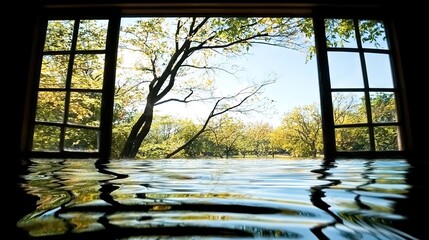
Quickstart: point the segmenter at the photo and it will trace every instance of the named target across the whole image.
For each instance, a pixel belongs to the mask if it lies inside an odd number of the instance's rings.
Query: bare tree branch
[[[182,64],[181,68],[182,67],[186,67],[198,69],[207,70],[213,70],[211,71],[215,72],[215,70],[221,71],[227,73],[231,75],[236,75],[232,72],[231,72],[224,68],[212,66],[199,66],[187,64]]]
[[[268,81],[262,84],[252,92],[251,92],[238,103],[221,111],[217,112],[216,111],[217,108],[221,101],[225,100],[226,99],[235,98],[241,95],[246,91],[249,89],[247,88],[246,88],[240,91],[236,94],[228,97],[224,97],[217,100],[207,118],[200,130],[190,139],[185,143],[181,146],[172,152],[168,154],[167,154],[165,158],[169,158],[173,156],[188,146],[204,132],[205,132],[208,125],[208,124],[212,118],[231,110],[240,106],[248,99],[256,94],[264,87],[270,84],[274,83],[274,81]]]

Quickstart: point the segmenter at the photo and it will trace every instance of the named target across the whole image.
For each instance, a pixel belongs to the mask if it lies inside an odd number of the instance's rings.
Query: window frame
[[[115,72],[120,23],[121,17],[142,16],[234,16],[309,17],[313,19],[316,53],[319,81],[319,88],[324,148],[324,159],[356,157],[375,158],[403,158],[411,147],[411,139],[408,133],[410,129],[407,111],[402,72],[399,60],[399,53],[395,36],[393,24],[389,16],[380,14],[380,6],[375,5],[361,6],[351,6],[347,8],[309,4],[265,3],[246,4],[230,3],[199,3],[195,4],[187,3],[140,3],[138,4],[106,4],[99,6],[88,6],[84,4],[70,5],[46,5],[39,15],[33,48],[32,63],[29,75],[26,104],[24,116],[22,139],[22,152],[28,157],[53,158],[94,158],[109,159],[112,139],[112,125]],[[73,152],[69,151],[51,152],[39,152],[31,150],[32,140],[35,122],[38,87],[38,80],[40,75],[41,59],[43,52],[44,37],[48,20],[57,19],[73,19],[109,19],[109,24],[106,43],[104,81],[102,96],[100,126],[100,141],[99,152]],[[369,151],[349,152],[337,151],[335,145],[335,126],[332,114],[333,111],[328,61],[324,20],[330,18],[377,19],[383,21],[388,40],[394,85],[395,98],[397,106],[399,133],[402,149],[397,151]],[[368,123],[371,128],[375,125]]]
[[[324,145],[325,159],[346,158],[355,158],[359,157],[368,158],[403,158],[407,156],[411,145],[411,140],[408,134],[409,128],[405,104],[406,103],[401,66],[399,62],[399,53],[394,30],[393,22],[390,18],[386,17],[377,16],[377,14],[354,14],[317,14],[317,21],[313,21],[315,34],[319,36],[315,38],[318,60],[319,84],[321,100],[322,122]],[[359,56],[363,76],[364,86],[361,88],[332,88],[330,79],[328,55],[329,51],[334,52],[357,52]],[[337,92],[363,92],[367,111],[366,113],[367,123],[363,123],[343,125],[336,125],[334,119],[333,114],[332,93]],[[368,86],[368,78],[365,63],[364,53],[384,53],[389,55],[393,84],[393,88],[373,88]],[[326,43],[325,20],[328,19],[352,19],[356,33],[357,47],[352,49],[348,48],[336,48],[328,47]],[[390,92],[394,93],[397,116],[397,121],[394,123],[373,123],[370,102],[370,93],[378,90]],[[354,127],[368,127],[369,131],[370,150],[366,151],[340,151],[336,149],[336,145],[335,130],[341,128],[345,129]],[[362,47],[360,40],[360,36],[357,22],[362,19],[367,20],[375,20],[383,22],[387,39],[388,49],[379,50],[375,49],[370,50]],[[386,151],[378,151],[375,149],[374,128],[378,126],[397,126],[400,145],[398,150]]]
[[[112,129],[113,104],[114,86],[116,66],[116,60],[119,35],[120,19],[119,10],[99,11],[95,11],[89,15],[85,10],[83,14],[75,14],[73,10],[66,10],[62,9],[58,11],[47,10],[42,12],[36,25],[36,35],[32,60],[33,67],[30,72],[27,91],[30,91],[26,100],[27,108],[30,112],[27,118],[27,123],[24,121],[26,131],[23,132],[24,144],[24,150],[25,156],[40,158],[99,158],[108,159],[110,155],[112,133],[108,129]],[[74,128],[98,130],[99,134],[98,138],[99,142],[98,151],[91,151],[89,152],[64,150],[63,142],[59,146],[59,151],[32,151],[34,129],[36,124],[40,124],[36,121],[37,99],[40,91],[57,92],[65,92],[66,96],[73,92],[97,92],[101,93],[101,104],[100,123],[98,127],[85,126],[65,123],[64,119],[62,123],[41,123],[41,125],[50,126],[56,126],[62,128],[61,132],[60,141],[65,138],[64,129],[68,127]],[[86,54],[104,54],[103,85],[101,89],[72,89],[70,85],[72,68],[70,59],[67,76],[66,85],[64,89],[59,89],[39,88],[39,83],[43,57],[47,55],[65,54],[73,57],[79,53]],[[106,40],[106,45],[104,50],[79,50],[73,49],[56,53],[51,53],[51,51],[43,51],[47,26],[49,20],[74,20],[75,23],[85,19],[98,20],[108,20],[108,24]],[[68,115],[67,110],[69,102],[69,97],[65,98],[66,111],[64,117]],[[77,34],[78,23],[74,27],[73,35]],[[76,45],[76,35],[72,39],[72,44]]]

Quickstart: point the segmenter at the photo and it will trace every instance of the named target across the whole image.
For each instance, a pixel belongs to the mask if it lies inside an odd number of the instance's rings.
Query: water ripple
[[[29,166],[27,175],[22,175],[21,187],[27,194],[38,198],[34,211],[23,217],[16,225],[30,236],[45,239],[56,239],[60,236],[66,239],[85,239],[102,238],[113,239],[182,238],[186,239],[202,237],[217,238],[254,238],[313,239],[414,239],[411,233],[407,233],[398,228],[407,218],[396,211],[396,202],[406,200],[409,189],[406,179],[410,166],[405,160],[338,160],[334,162],[325,162],[321,160],[289,160],[267,159],[260,160],[238,159],[115,160],[101,165],[91,160],[56,160],[34,159]]]

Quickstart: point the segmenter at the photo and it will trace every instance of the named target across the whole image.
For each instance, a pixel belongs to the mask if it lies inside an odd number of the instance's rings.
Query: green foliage
[[[160,116],[156,116],[150,132],[141,146],[138,155],[139,158],[162,158],[177,148],[189,139],[199,130],[198,126],[190,120],[184,119],[180,119],[167,115],[162,115]],[[200,137],[197,141],[195,141],[187,148],[179,154],[175,156],[180,158],[185,157],[199,157],[203,156],[203,152],[206,151],[206,140],[204,137]],[[129,131],[130,125],[128,125],[128,129],[126,126],[121,132],[122,136],[121,140],[125,142],[126,135]],[[120,136],[117,132],[116,136]],[[118,130],[122,128],[117,128]]]
[[[275,129],[264,123],[245,124],[238,120],[227,115],[223,115],[219,120],[212,123],[209,131],[202,135],[176,157],[194,158],[201,157],[229,157],[239,154],[244,157],[249,155],[266,156],[275,153],[283,153],[287,152],[296,157],[314,157],[320,154],[323,150],[321,130],[321,116],[317,105],[314,104],[295,108],[284,117],[281,126]],[[200,129],[198,125],[189,120],[183,120],[170,116],[155,116],[155,121],[152,130],[141,146],[138,157],[143,158],[161,158],[192,137]],[[336,131],[337,151],[356,151],[369,150],[368,133],[368,128],[345,128]],[[365,103],[354,98],[353,95],[342,95],[334,98],[341,103],[336,103],[337,114],[342,116],[342,124],[355,121],[356,116],[360,116]],[[376,127],[375,132],[377,151],[388,150],[393,150],[398,148],[396,127]],[[373,109],[378,109],[374,117],[384,116],[380,119],[386,119],[386,116],[391,116],[390,112],[394,104],[392,94],[375,94],[372,99]],[[125,123],[117,126],[114,130],[114,141],[124,141],[132,123]],[[119,156],[120,148],[115,148],[111,150],[113,157]],[[42,137],[38,145],[42,146]],[[81,144],[91,145],[87,141]],[[118,143],[113,146],[122,146]],[[49,138],[44,140],[49,141]]]
[[[380,92],[376,92],[371,94],[371,109],[373,118],[373,122],[395,122],[397,121],[396,106],[394,95],[393,93]]]
[[[49,20],[48,23],[46,34],[44,47],[44,51],[53,51],[70,50],[71,46],[74,25],[76,21],[70,20]]]
[[[398,127],[394,126],[388,126],[384,127],[375,127],[374,129],[375,147],[377,151],[385,151],[398,150],[400,146],[399,147],[398,138]]]
[[[250,139],[249,143],[251,148],[251,153],[257,156],[260,156],[269,155],[271,152],[270,136],[273,130],[272,126],[269,124],[261,122],[257,122],[259,123],[251,124],[248,128],[248,130],[246,136],[247,139]]]
[[[77,41],[77,50],[101,50],[105,49],[107,37],[108,20],[81,20],[79,24],[78,34]]]
[[[59,143],[60,131],[61,131],[59,127],[48,126],[40,125],[36,125],[34,129],[34,132],[32,149],[36,151],[59,151]]]
[[[223,114],[220,118],[215,121],[210,125],[210,129],[208,132],[208,138],[214,143],[214,147],[212,150],[212,154],[219,157],[224,157],[228,158],[233,155],[237,154],[237,145],[239,141],[243,136],[243,132],[244,124],[239,120],[233,118],[227,114]]]
[[[131,123],[126,123],[122,122],[121,124],[115,124],[112,130],[112,139],[111,154],[111,158],[116,159],[120,158],[120,153],[122,149],[122,147],[125,143],[127,136],[128,135],[131,128]]]
[[[325,19],[325,29],[327,41],[327,47],[343,47],[348,43],[356,45],[356,33],[355,33],[353,20],[349,19]]]
[[[357,41],[356,32],[358,32],[360,36],[360,40],[364,47],[375,48],[387,48],[385,29],[382,21],[376,20],[358,20],[358,29],[356,29],[353,19],[343,19],[337,18],[335,19],[325,19],[326,46],[333,48],[341,48],[346,47],[357,48]],[[314,39],[314,32],[311,18],[307,18],[302,21],[300,29],[307,39],[311,40]],[[308,50],[307,60],[312,59],[316,53],[316,49],[314,45],[311,45]]]
[[[340,128],[335,131],[336,147],[337,151],[366,151],[370,150],[368,128],[364,127],[355,127],[353,128]]]
[[[274,131],[278,131],[277,135],[281,136],[283,141],[283,148],[288,150],[288,151],[292,156],[309,157],[315,157],[323,151],[322,138],[321,117],[319,107],[315,104],[297,107],[285,115],[279,128]]]
[[[69,62],[69,55],[45,55],[43,57],[41,70],[39,84],[39,88],[65,88],[66,83],[68,66]]]
[[[33,137],[33,150],[50,151],[60,151],[60,145],[64,145],[64,149],[80,151],[98,151],[99,139],[99,129],[88,129],[83,127],[100,127],[101,108],[101,92],[93,91],[102,89],[103,84],[104,54],[77,54],[71,59],[69,52],[57,52],[61,51],[70,51],[75,22],[71,20],[50,20],[48,24],[45,41],[39,85],[40,90],[38,94],[36,110],[36,124]],[[105,49],[107,29],[107,20],[82,20],[78,29],[77,50],[96,50]],[[74,125],[63,129],[54,126],[42,125],[46,123],[64,123]],[[66,88],[66,81],[67,77],[71,77],[71,90]],[[72,76],[66,76],[70,72],[68,68],[73,58],[73,63]],[[62,130],[64,134],[64,139],[60,139]],[[67,90],[71,94],[66,94]]]
[[[355,95],[336,94],[334,100],[334,118],[340,119],[334,123],[345,125],[359,123],[367,123],[366,115],[367,111],[364,97],[356,100]],[[366,127],[350,127],[346,128],[340,128],[335,131],[336,139],[336,146],[338,151],[366,151],[370,150],[369,135],[369,129]],[[389,92],[373,92],[370,94],[372,123],[393,123],[397,121],[394,94]],[[382,127],[374,127],[374,136],[376,147],[375,151],[394,150],[398,150],[398,129],[394,126],[386,126]]]
[[[372,112],[373,122],[378,123],[382,123],[397,122],[397,115],[395,99],[393,93],[378,92],[371,95],[371,108]],[[395,126],[386,126],[382,127],[374,127],[374,135],[376,147],[376,150],[379,151],[398,150],[400,146],[398,144],[398,135],[399,129]]]
[[[387,39],[386,34],[384,29],[384,25],[381,21],[373,20],[360,20],[359,23],[359,29],[361,37],[362,42],[371,44],[375,48],[387,48],[386,43]]]
[[[200,157],[209,156],[211,155],[211,149],[213,149],[214,145],[206,135],[202,134],[187,147],[186,147],[182,153],[184,157],[196,158]],[[186,120],[181,122],[182,126],[179,133],[184,142],[192,138],[199,129],[199,126],[190,120]]]
[[[77,128],[67,128],[65,133],[64,148],[68,150],[81,151],[98,151],[99,131],[97,130],[92,130]]]

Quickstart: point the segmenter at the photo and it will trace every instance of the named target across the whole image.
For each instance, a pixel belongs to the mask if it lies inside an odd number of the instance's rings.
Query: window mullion
[[[325,159],[331,159],[335,157],[336,150],[335,143],[335,134],[333,114],[333,109],[331,91],[331,86],[330,81],[328,60],[324,19],[321,17],[314,17],[313,20],[317,61],[319,82],[319,89],[321,106],[322,124],[323,135],[324,151],[324,155]]]
[[[361,38],[358,21],[359,20],[355,19],[353,21],[356,38],[357,46],[361,65],[362,75],[364,86],[364,93],[367,123],[368,123],[368,130],[370,146],[370,151],[375,151],[375,146],[374,129],[372,123],[372,112],[370,99],[369,86],[368,75],[366,66],[365,55],[363,50]]]
[[[119,12],[110,18],[109,19],[108,31],[107,35],[106,48],[105,65],[103,87],[103,93],[101,107],[100,132],[100,143],[99,147],[100,155],[101,159],[106,160],[110,157],[111,148],[112,142],[112,125],[114,104],[114,100],[116,65],[118,44],[119,40],[120,24],[120,17]]]
[[[69,113],[70,98],[71,92],[71,81],[73,73],[74,61],[76,52],[76,48],[80,22],[79,19],[75,19],[75,21],[72,39],[70,51],[70,56],[68,65],[67,76],[65,86],[65,98],[64,111],[63,124],[61,128],[60,137],[59,148],[60,152],[63,152],[64,150],[65,134]]]

